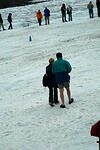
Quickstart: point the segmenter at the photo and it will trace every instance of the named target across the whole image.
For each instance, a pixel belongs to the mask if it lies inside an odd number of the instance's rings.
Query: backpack
[[[47,74],[44,74],[43,76],[42,83],[44,87],[47,87],[48,86],[48,82],[49,82]]]
[[[67,14],[70,14],[72,12],[72,8],[70,7],[68,7],[67,10]]]

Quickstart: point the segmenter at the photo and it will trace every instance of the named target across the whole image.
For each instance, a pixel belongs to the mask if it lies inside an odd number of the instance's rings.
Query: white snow
[[[97,17],[96,6],[94,7],[95,18],[90,20],[86,6],[89,1],[86,0],[82,1],[72,0],[66,2],[72,4],[73,10],[73,21],[71,22],[62,23],[61,19],[60,8],[63,1],[54,0],[49,2],[35,5],[30,5],[22,7],[9,8],[0,10],[4,19],[5,26],[7,29],[7,20],[6,20],[8,12],[13,12],[13,23],[14,29],[0,32],[0,150],[84,150],[98,150],[97,138],[90,135],[91,126],[99,120],[100,120],[100,18]],[[66,91],[65,92],[65,97],[66,109],[60,109],[60,104],[52,108],[48,105],[48,88],[44,88],[42,85],[42,77],[45,72],[45,68],[48,64],[48,59],[53,56],[56,60],[55,54],[59,51],[63,53],[64,59],[66,59],[72,64],[71,81],[71,93],[75,100],[73,104],[69,106]],[[44,24],[44,18],[41,27],[39,27],[35,16],[35,11],[39,8],[42,12],[45,6],[49,7],[51,11],[51,24],[46,26]],[[29,42],[29,37],[31,35],[33,41]],[[29,26],[26,25],[28,21]],[[95,6],[95,0],[94,1],[93,0]]]

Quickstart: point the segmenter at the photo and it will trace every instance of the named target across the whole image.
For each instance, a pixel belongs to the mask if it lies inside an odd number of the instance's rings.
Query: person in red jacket
[[[36,14],[38,20],[39,26],[41,26],[42,16],[43,18],[41,11],[39,9],[37,12],[37,16]]]

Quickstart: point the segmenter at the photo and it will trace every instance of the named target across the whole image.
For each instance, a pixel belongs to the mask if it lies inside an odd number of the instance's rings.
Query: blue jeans
[[[93,9],[89,9],[89,14],[90,18],[93,18],[94,17],[93,13]]]
[[[72,21],[72,14],[68,14],[68,20],[71,21]]]

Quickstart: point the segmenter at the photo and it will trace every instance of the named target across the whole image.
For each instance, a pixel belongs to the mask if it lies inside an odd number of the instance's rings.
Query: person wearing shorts
[[[69,73],[71,72],[72,68],[69,62],[68,61],[63,59],[62,56],[62,52],[61,54],[60,52],[56,54],[57,60],[53,63],[52,68],[52,73],[55,74],[56,82],[58,86],[60,92],[60,96],[62,103],[60,106],[61,108],[65,108],[66,106],[65,107],[64,96],[64,88],[66,89],[69,102],[70,105],[73,101],[74,101],[72,97],[71,99],[70,84],[70,77]]]
[[[63,83],[59,84],[58,85],[59,90],[60,89],[65,88],[69,88],[69,85],[70,81],[66,82]]]

